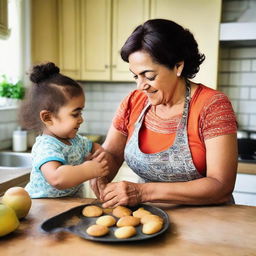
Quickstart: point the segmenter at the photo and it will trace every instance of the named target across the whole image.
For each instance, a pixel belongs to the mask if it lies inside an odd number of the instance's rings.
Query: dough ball
[[[100,225],[94,224],[96,225],[93,225],[87,228],[86,232],[91,236],[99,237],[102,236],[106,235],[109,231],[108,227]]]
[[[130,216],[132,212],[129,208],[122,206],[116,206],[118,207],[114,208],[112,213],[115,217],[120,218],[126,216]]]
[[[136,231],[135,227],[131,226],[126,226],[118,228],[117,228],[114,233],[114,234],[118,239],[122,239],[129,238],[135,235],[136,235]]]
[[[113,208],[103,208],[104,215],[105,214],[111,214],[113,210]]]
[[[135,217],[142,218],[143,216],[151,214],[151,212],[150,212],[147,210],[146,210],[142,207],[133,212],[133,216]]]
[[[162,223],[162,225],[164,221],[163,218],[159,217],[161,216],[151,214],[148,214],[144,215],[141,219],[141,223],[143,224],[153,221],[158,221]]]
[[[146,234],[150,235],[158,232],[162,229],[163,223],[162,223],[158,221],[150,221],[152,222],[148,222],[144,224],[143,223],[142,231],[145,235]]]
[[[139,218],[132,216],[125,216],[121,218],[120,218],[117,223],[117,227],[130,226],[136,226],[140,224],[140,218]]]
[[[102,207],[101,209],[99,206],[94,205],[90,205],[88,206],[87,206],[83,209],[82,214],[87,217],[98,217],[102,215],[103,213]]]
[[[97,219],[96,224],[105,226],[109,227],[115,225],[116,221],[116,220],[113,216],[107,215],[103,216],[102,216]]]

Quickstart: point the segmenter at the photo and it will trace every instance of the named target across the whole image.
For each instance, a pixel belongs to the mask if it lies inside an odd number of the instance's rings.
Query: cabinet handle
[[[109,69],[109,65],[105,65],[106,70],[108,67]]]

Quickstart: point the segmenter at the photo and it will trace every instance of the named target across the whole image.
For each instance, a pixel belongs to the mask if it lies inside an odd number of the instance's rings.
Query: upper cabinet
[[[37,0],[32,0],[31,3],[31,15],[32,37],[32,44],[31,42],[32,50],[32,64],[37,64],[42,62],[51,61],[59,65],[59,52],[58,37],[57,0],[43,0],[45,1]]]
[[[206,55],[206,59],[202,66],[200,71],[195,80],[216,88],[219,38],[219,31],[221,8],[221,0],[214,0],[210,1],[200,0],[193,1],[189,0],[100,0],[32,0],[33,11],[41,9],[32,15],[33,37],[33,62],[44,59],[53,60],[60,65],[61,71],[65,74],[80,80],[103,81],[133,81],[132,76],[129,71],[128,64],[122,61],[120,54],[120,50],[125,41],[134,29],[139,25],[150,18],[164,18],[173,20],[187,28],[194,34],[199,46],[200,51]],[[48,37],[49,41],[41,40]]]
[[[193,80],[193,81],[202,83],[213,88],[217,87],[218,60],[219,42],[219,33],[221,14],[221,0],[213,0],[209,1],[201,0],[151,0],[151,18],[161,18],[170,19],[189,29],[193,34],[198,43],[199,51],[207,57],[200,67],[200,71]]]
[[[4,37],[8,35],[8,7],[7,0],[0,0],[0,37]]]

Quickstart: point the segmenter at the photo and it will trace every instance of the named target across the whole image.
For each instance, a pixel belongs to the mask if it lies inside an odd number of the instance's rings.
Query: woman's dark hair
[[[188,30],[183,28],[183,27],[172,21],[163,19],[152,19],[137,27],[126,41],[121,50],[121,56],[124,61],[128,62],[129,55],[137,51],[144,51],[148,53],[156,63],[161,64],[171,69],[180,61],[184,61],[184,67],[181,75],[186,78],[193,78],[199,70],[199,65],[203,62],[205,58],[204,54],[201,54],[198,49],[198,45],[192,33]]]
[[[19,117],[19,121],[22,128],[29,130],[33,130],[38,132],[42,132],[43,124],[40,118],[40,111],[47,110],[57,115],[59,108],[67,104],[68,100],[79,95],[83,94],[83,90],[77,82],[70,78],[61,74],[59,69],[53,62],[47,62],[49,63],[34,66],[30,75],[30,80],[33,82],[20,109]]]

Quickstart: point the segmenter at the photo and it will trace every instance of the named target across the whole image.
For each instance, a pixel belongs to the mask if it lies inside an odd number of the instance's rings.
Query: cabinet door
[[[59,25],[59,55],[61,72],[66,75],[71,77],[74,79],[80,79],[80,46],[81,37],[80,32],[80,0],[59,0],[58,3]]]
[[[133,78],[129,70],[128,64],[121,59],[120,54],[120,50],[123,45],[128,37],[137,26],[141,24],[149,18],[149,0],[113,0],[113,20],[112,43],[112,75],[111,79],[117,81],[133,81]]]
[[[205,54],[206,58],[201,67],[199,72],[194,80],[194,81],[202,83],[213,88],[217,87],[218,54],[219,44],[219,31],[221,11],[221,0],[210,0],[212,1],[198,0],[194,1],[188,0],[151,0],[151,18],[163,18],[172,20],[189,29],[193,34],[198,43],[200,52]]]
[[[57,0],[43,0],[45,1],[37,0],[32,0],[31,3],[31,13],[32,35],[32,64],[37,64],[42,62],[51,61],[59,65],[58,46],[58,27],[57,14],[58,16],[57,7]]]
[[[110,40],[111,12],[111,0],[81,0],[81,57],[82,61],[81,72],[81,79],[86,80],[110,80]]]

